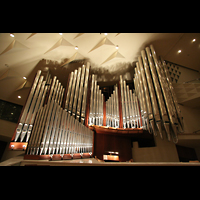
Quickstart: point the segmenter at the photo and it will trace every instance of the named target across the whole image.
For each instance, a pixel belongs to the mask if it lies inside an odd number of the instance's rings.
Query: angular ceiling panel
[[[18,50],[25,49],[29,49],[29,48],[18,41],[15,40],[15,39],[9,44],[11,45],[7,45],[9,46],[0,54],[1,55],[13,49]]]
[[[89,53],[94,50],[98,48],[103,45],[111,45],[116,46],[106,37],[104,38],[95,46],[87,53]]]
[[[38,33],[32,33],[26,40],[35,35],[36,34]]]
[[[111,59],[118,58],[124,58],[124,56],[119,53],[118,50],[116,51],[105,60],[102,64],[103,64],[111,60]]]
[[[10,33],[0,33],[0,81],[0,86],[3,87],[3,84],[11,85],[14,81],[14,86],[8,88],[10,93],[2,97],[12,102],[11,97],[15,97],[11,93],[15,90],[17,85],[22,85],[25,80],[19,80],[24,76],[28,76],[28,81],[32,73],[38,62],[43,59],[48,59],[59,63],[66,62],[67,64],[75,60],[87,58],[90,62],[93,69],[101,69],[103,64],[106,73],[114,72],[114,70],[119,69],[115,66],[121,66],[122,63],[131,63],[136,62],[138,57],[141,53],[141,50],[150,44],[154,45],[157,55],[161,56],[166,60],[191,68],[195,69],[200,71],[199,47],[200,35],[199,33],[148,33],[109,33],[106,35],[98,33],[63,33],[61,37],[58,33],[32,33],[14,33],[14,38],[10,37]],[[175,67],[171,73],[175,80],[179,74],[180,68]],[[194,93],[195,91],[188,89],[192,87],[186,86],[188,92]],[[15,70],[9,72],[5,65],[5,64],[9,65],[10,69]],[[177,54],[178,49],[182,50],[181,54]],[[119,47],[118,51],[114,48],[117,44]],[[196,42],[190,42],[196,37]],[[21,78],[16,78],[8,79],[14,76]],[[18,91],[24,93],[25,89]],[[78,50],[73,49],[78,45]],[[179,88],[184,88],[183,83]],[[187,92],[185,91],[178,91],[181,93]],[[27,83],[22,87],[22,88],[26,87]],[[58,74],[61,72],[57,69]],[[0,93],[4,95],[4,91]],[[177,74],[174,77],[173,73]],[[200,88],[195,85],[195,88]],[[178,88],[174,90],[177,91]]]
[[[45,54],[60,46],[75,46],[73,45],[62,37],[63,38],[61,38],[48,50],[43,54]]]
[[[84,59],[84,56],[77,52],[72,56],[72,57],[68,59],[65,63],[61,64],[61,68],[62,67],[67,64],[68,64],[74,60],[77,59]]]

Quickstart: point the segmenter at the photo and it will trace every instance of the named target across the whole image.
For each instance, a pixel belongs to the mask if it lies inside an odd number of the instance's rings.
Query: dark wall
[[[6,147],[7,143],[8,142],[0,141],[0,161],[2,157]]]
[[[195,149],[187,147],[176,145],[177,150],[180,162],[189,162],[191,160],[198,160],[195,150]]]

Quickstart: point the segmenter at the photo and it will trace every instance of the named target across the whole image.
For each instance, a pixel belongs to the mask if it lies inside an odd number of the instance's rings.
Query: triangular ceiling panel
[[[178,99],[179,97],[182,98],[188,98],[188,95],[185,93],[178,93],[177,95]]]
[[[2,76],[0,76],[0,80],[2,80],[8,77],[8,76],[10,69],[8,69],[5,73],[4,72]]]
[[[11,77],[18,77],[23,78],[19,75],[21,74],[19,74],[13,70],[12,69],[8,69],[7,71],[3,73],[0,77],[0,81],[1,80]]]
[[[184,83],[184,86],[185,88],[190,87],[192,88],[193,86],[193,84],[186,83],[185,85]]]
[[[49,50],[44,53],[45,54],[60,46],[75,46],[73,45],[66,40],[62,37],[62,38],[59,39]]]
[[[178,102],[182,102],[188,99],[186,98],[178,98]]]
[[[105,44],[106,45],[111,45],[116,46],[106,37],[104,38],[95,46],[87,53],[89,53],[94,50]]]
[[[188,92],[195,92],[195,88],[188,87],[190,88],[186,88],[184,89]]]
[[[70,63],[71,62],[76,59],[84,59],[84,56],[77,52],[70,58],[68,59],[70,60],[68,60],[64,63],[61,65],[61,67],[65,65]]]
[[[26,40],[35,35],[36,34],[38,33],[32,33]]]
[[[116,51],[105,60],[102,64],[103,64],[111,60],[111,59],[118,58],[124,58],[124,56],[119,53],[118,50]]]
[[[74,37],[74,39],[79,37],[85,33],[80,33],[78,34]]]
[[[19,86],[16,90],[16,91],[21,89],[30,88],[32,84],[32,83],[26,80],[25,80],[22,85]]]
[[[19,50],[24,49],[29,49],[29,48],[19,42],[20,41],[13,40],[10,44],[0,55],[1,55],[13,49]]]
[[[198,93],[194,93],[190,92],[189,94],[188,92],[188,98],[190,98],[192,96],[196,95]]]

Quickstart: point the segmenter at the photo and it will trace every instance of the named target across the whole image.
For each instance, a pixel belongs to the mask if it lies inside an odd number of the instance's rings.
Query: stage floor
[[[23,156],[17,156],[17,157],[9,159],[5,161],[0,163],[0,166],[200,166],[200,163],[196,162],[101,162],[97,160],[94,158],[74,159],[70,160],[50,161],[46,160],[25,160],[24,161]]]

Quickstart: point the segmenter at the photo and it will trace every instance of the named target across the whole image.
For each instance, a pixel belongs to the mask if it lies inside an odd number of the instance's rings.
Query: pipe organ
[[[26,154],[30,155],[77,154],[88,153],[92,154],[94,134],[90,127],[92,125],[112,127],[116,129],[144,129],[155,136],[159,135],[162,139],[165,137],[170,141],[177,143],[178,139],[177,133],[183,131],[183,122],[180,111],[170,78],[167,67],[163,59],[158,59],[154,48],[151,44],[150,46],[141,51],[141,55],[136,63],[135,74],[133,79],[134,89],[130,89],[122,75],[119,76],[119,82],[115,85],[112,93],[106,102],[103,94],[97,82],[97,77],[94,73],[90,75],[90,64],[89,62],[70,73],[67,85],[65,89],[55,75],[52,79],[48,70],[44,71],[38,70],[36,75],[25,105],[23,109],[11,143],[24,142],[28,143]]]

